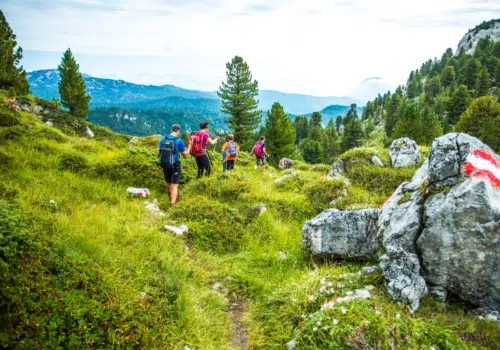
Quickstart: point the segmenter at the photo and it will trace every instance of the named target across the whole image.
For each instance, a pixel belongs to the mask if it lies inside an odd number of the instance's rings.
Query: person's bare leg
[[[171,198],[171,202],[172,204],[176,203],[178,195],[178,184],[172,184],[170,190]]]

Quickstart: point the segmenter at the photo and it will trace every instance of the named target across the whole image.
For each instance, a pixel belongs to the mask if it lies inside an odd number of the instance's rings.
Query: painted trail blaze
[[[476,149],[469,153],[467,157],[466,161],[463,166],[464,170],[469,177],[480,177],[485,178],[490,181],[493,186],[500,188],[500,162],[493,153],[485,150]]]

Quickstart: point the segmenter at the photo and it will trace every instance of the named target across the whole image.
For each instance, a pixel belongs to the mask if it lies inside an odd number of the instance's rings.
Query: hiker
[[[170,195],[170,199],[172,204],[176,203],[178,195],[178,187],[181,175],[181,169],[180,154],[185,158],[188,158],[191,152],[192,144],[191,139],[186,150],[185,145],[180,137],[179,139],[181,127],[177,124],[173,124],[171,128],[171,134],[163,137],[160,140],[157,154],[158,154],[160,161],[160,165],[163,169],[164,175],[167,185],[166,190]]]
[[[266,152],[265,137],[263,136],[262,135],[254,146],[252,150],[252,155],[253,153],[256,157],[256,164],[255,168],[261,167],[263,169],[264,165],[265,167],[266,158],[268,155],[267,150]]]
[[[190,143],[192,143],[192,151],[193,155],[196,159],[198,169],[198,173],[197,178],[200,178],[204,175],[209,176],[211,171],[211,161],[208,154],[207,149],[207,143],[214,145],[219,141],[219,137],[212,139],[208,132],[209,127],[209,123],[205,122],[200,122],[200,130],[190,137]]]
[[[235,161],[240,151],[240,147],[239,146],[234,140],[234,135],[230,134],[228,136],[228,140],[222,147],[222,153],[225,154],[225,170],[229,173],[233,172]]]

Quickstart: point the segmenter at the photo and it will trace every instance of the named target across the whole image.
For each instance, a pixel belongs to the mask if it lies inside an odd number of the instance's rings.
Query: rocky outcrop
[[[477,45],[481,39],[488,37],[493,41],[497,41],[500,40],[500,21],[494,22],[488,27],[490,28],[480,29],[477,28],[470,31],[465,35],[459,43],[456,53],[458,55],[463,47],[466,53],[471,54],[474,52]]]
[[[394,167],[406,167],[413,166],[418,164],[420,160],[420,154],[418,146],[416,142],[406,137],[404,137],[393,141],[390,147],[390,155],[391,165]]]
[[[307,222],[304,226],[302,230],[303,243],[311,252],[314,257],[321,258],[344,259],[372,259],[376,258],[379,245],[376,239],[377,230],[376,226],[378,217],[378,209],[369,209],[349,211],[341,211],[334,209],[330,209],[323,212],[315,218]]]
[[[500,177],[500,157],[479,140],[466,134],[449,134],[436,139],[433,143],[429,158],[416,173],[410,183],[403,183],[383,206],[378,221],[378,236],[386,253],[380,260],[389,293],[394,299],[407,301],[415,311],[419,307],[419,300],[430,290],[438,292],[445,299],[448,291],[473,304],[500,309],[500,272],[497,267],[500,263],[500,188],[495,185],[494,176]]]
[[[294,161],[292,159],[286,158],[282,158],[279,163],[279,165],[278,163],[279,169],[288,169],[293,167]]]
[[[338,178],[344,175],[345,171],[345,168],[343,160],[338,160],[332,164],[332,168],[329,172],[327,176],[329,178]]]

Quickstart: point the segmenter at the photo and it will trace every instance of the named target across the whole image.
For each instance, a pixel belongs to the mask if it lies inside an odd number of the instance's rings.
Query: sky
[[[258,80],[260,88],[322,96],[346,96],[359,97],[382,85],[384,90],[405,83],[410,71],[417,68],[429,58],[440,57],[449,46],[455,50],[459,41],[467,31],[483,21],[500,17],[500,0],[207,0],[2,0],[0,5],[25,53],[22,63],[27,71],[56,68],[65,49],[71,48],[83,72],[93,76],[125,80],[137,83],[158,85],[171,84],[185,88],[212,91],[217,90],[225,75],[225,64],[236,55],[242,56],[249,65],[254,78]]]

